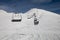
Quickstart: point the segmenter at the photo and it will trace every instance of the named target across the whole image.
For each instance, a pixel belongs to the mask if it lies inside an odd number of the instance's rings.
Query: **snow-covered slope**
[[[60,31],[59,33],[60,29],[60,15],[56,14],[52,12],[50,12],[45,10],[33,8],[34,9],[32,9],[24,14],[20,14],[22,15],[22,21],[20,22],[11,22],[12,18],[12,13],[8,13],[2,10],[0,10],[0,40],[60,40]],[[37,17],[39,21],[39,24],[38,25],[34,25],[34,23],[33,20],[34,22],[33,16],[31,19],[27,19],[27,18],[32,16],[34,12],[35,14],[36,12]]]

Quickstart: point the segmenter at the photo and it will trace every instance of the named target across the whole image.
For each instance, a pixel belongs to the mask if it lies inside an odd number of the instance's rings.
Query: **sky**
[[[20,1],[30,1],[28,2],[32,1],[30,2],[37,1],[41,1],[39,2],[43,1],[47,1],[45,2],[50,1],[56,2],[60,1],[60,0],[0,0],[0,2],[5,2],[5,3],[9,2],[13,2],[17,1],[15,2]]]
[[[28,11],[33,8],[43,9],[49,11],[55,12],[59,14],[60,12],[60,7],[59,3],[60,5],[60,0],[0,0],[0,10],[4,10],[8,12],[15,12],[20,13],[20,12],[24,13]]]

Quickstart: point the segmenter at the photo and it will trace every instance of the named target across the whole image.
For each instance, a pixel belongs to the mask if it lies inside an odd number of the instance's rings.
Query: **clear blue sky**
[[[7,2],[18,1],[31,1],[29,0],[0,0],[0,2]],[[51,0],[54,2],[60,1],[60,0]]]
[[[32,0],[0,0],[0,9],[4,10],[8,12],[24,12],[22,13],[26,12],[32,8],[37,8],[46,10],[58,13],[59,15],[60,13],[60,0],[51,0],[51,2],[44,4],[46,3],[39,4],[41,3],[35,2],[37,3],[32,3]],[[3,4],[3,8],[2,6]],[[43,1],[44,1],[45,0],[43,0]],[[41,1],[40,0],[40,2],[41,2]],[[47,2],[47,1],[46,0],[46,2]]]

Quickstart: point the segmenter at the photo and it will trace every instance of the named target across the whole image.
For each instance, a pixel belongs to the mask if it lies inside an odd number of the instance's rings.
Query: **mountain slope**
[[[0,40],[60,40],[60,31],[59,33],[60,29],[60,15],[56,14],[55,13],[44,10],[35,8],[34,8],[30,10],[24,14],[20,14],[22,15],[22,21],[20,22],[11,22],[12,18],[12,13],[10,13],[10,14],[2,10],[0,10]],[[27,19],[29,14],[29,18],[32,14],[33,15],[34,12],[35,13],[37,14],[37,18],[39,19],[39,24],[38,25],[34,25],[34,17],[30,18],[32,19]],[[38,9],[38,13],[37,11]],[[42,13],[42,17],[41,15]]]

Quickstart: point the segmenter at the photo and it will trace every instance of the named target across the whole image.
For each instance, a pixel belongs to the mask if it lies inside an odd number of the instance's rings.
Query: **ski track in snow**
[[[59,33],[60,29],[60,15],[56,14],[52,12],[47,11],[40,9],[32,8],[34,9],[32,9],[24,14],[20,14],[22,15],[22,21],[20,22],[11,22],[12,18],[12,13],[8,13],[2,10],[0,10],[0,40],[60,40],[60,31]],[[34,25],[34,21],[33,23],[34,20],[33,17],[30,19],[26,19],[32,16],[30,15],[33,15],[33,13],[36,13],[37,17],[39,20],[39,24],[38,25]]]

